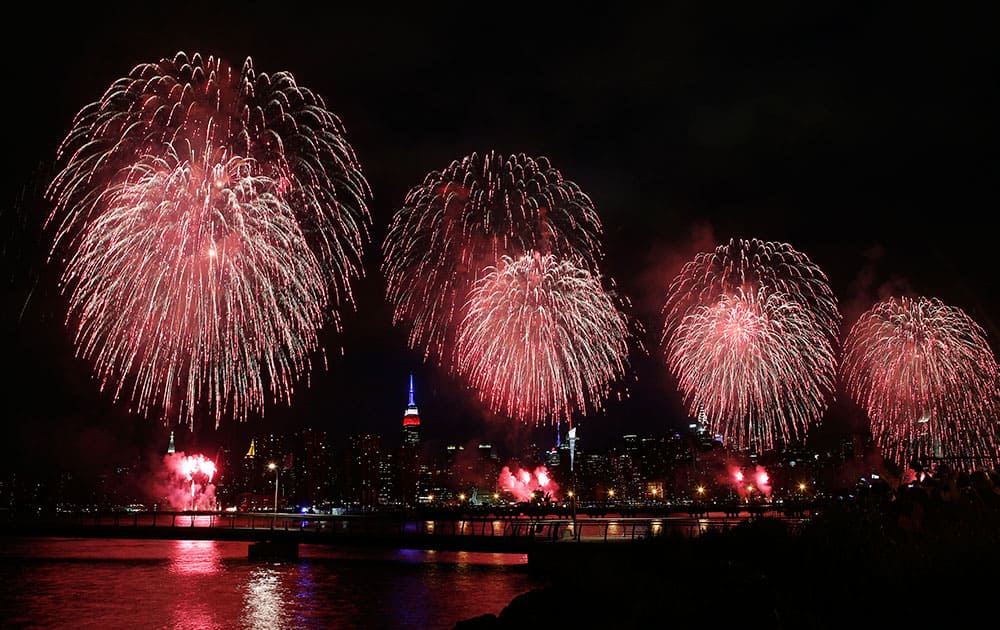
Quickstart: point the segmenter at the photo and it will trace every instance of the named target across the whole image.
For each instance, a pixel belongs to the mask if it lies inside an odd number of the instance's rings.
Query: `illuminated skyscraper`
[[[349,459],[350,491],[352,501],[366,508],[375,507],[378,503],[379,473],[381,454],[381,441],[378,435],[363,433],[352,436],[349,440],[350,447],[348,455]]]
[[[404,412],[403,425],[403,446],[415,449],[419,447],[420,439],[420,419],[418,409],[415,403],[414,394],[414,386],[413,375],[410,373],[408,404]]]
[[[411,372],[409,383],[408,405],[404,411],[402,427],[403,434],[399,460],[400,488],[401,499],[407,504],[414,505],[417,497],[420,473],[420,417],[415,401],[414,380]]]

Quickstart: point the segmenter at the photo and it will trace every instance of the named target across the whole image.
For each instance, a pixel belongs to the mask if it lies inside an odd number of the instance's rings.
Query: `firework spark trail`
[[[722,295],[731,294],[742,287],[747,292],[762,286],[776,293],[783,293],[808,306],[826,335],[835,343],[841,315],[826,275],[805,255],[785,243],[767,242],[756,239],[732,239],[728,244],[717,247],[714,252],[699,254],[685,265],[670,286],[668,299],[664,309],[665,318],[664,341],[679,324],[689,308],[714,302]]]
[[[290,73],[255,74],[249,58],[238,72],[219,59],[179,54],[171,60],[141,65],[112,85],[99,101],[82,109],[58,151],[64,166],[48,190],[56,205],[48,221],[56,226],[53,255],[66,256],[62,284],[71,296],[67,324],[75,325],[77,353],[93,362],[102,387],[112,386],[116,396],[129,395],[144,415],[159,410],[165,420],[186,419],[190,425],[202,407],[218,423],[227,408],[241,421],[251,412],[262,412],[267,388],[275,400],[290,400],[296,379],[311,368],[310,354],[318,348],[318,332],[328,316],[339,331],[339,305],[351,302],[350,281],[361,274],[361,254],[369,220],[366,204],[369,190],[338,119],[326,109],[322,99],[296,83]]]
[[[458,371],[466,376],[490,408],[509,417],[535,423],[566,418],[570,423],[575,409],[585,415],[588,408],[600,408],[610,389],[610,383],[624,375],[630,335],[627,321],[610,294],[603,290],[599,277],[566,261],[559,261],[553,256],[530,252],[517,259],[503,257],[498,266],[489,268],[475,285],[469,297],[467,313],[459,328],[458,345]]]
[[[463,316],[463,306],[480,272],[506,255],[517,258],[530,250],[577,259],[593,273],[601,256],[600,243],[601,225],[592,202],[575,183],[567,180],[543,157],[533,159],[523,154],[504,156],[491,152],[481,155],[475,154],[452,162],[446,169],[428,174],[422,184],[410,190],[402,207],[395,215],[383,245],[384,257],[382,268],[387,280],[387,298],[394,308],[394,322],[410,324],[409,346],[422,349],[426,358],[433,357],[446,364],[451,364],[455,329]]]
[[[664,311],[665,321],[662,341],[670,371],[677,377],[684,399],[693,415],[703,408],[712,431],[738,447],[769,451],[779,443],[802,438],[811,424],[819,420],[826,408],[835,383],[835,343],[840,317],[835,299],[821,270],[789,245],[755,240],[734,240],[710,253],[702,253],[686,265],[671,285]]]
[[[883,454],[905,468],[913,459],[944,458],[957,468],[995,465],[1000,459],[997,421],[1000,414],[999,369],[983,329],[960,308],[949,306],[935,298],[890,298],[878,303],[865,313],[852,328],[845,343],[842,372],[848,393],[869,415],[873,435]]]

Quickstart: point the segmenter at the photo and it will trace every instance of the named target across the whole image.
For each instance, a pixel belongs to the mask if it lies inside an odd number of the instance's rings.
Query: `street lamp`
[[[807,487],[806,483],[802,482],[798,484],[798,488],[800,492],[804,493],[805,492]]]
[[[268,464],[268,469],[274,471],[275,475],[275,487],[274,504],[273,509],[275,516],[277,513],[278,490],[279,488],[279,480],[278,478],[279,468],[276,463],[272,462]]]

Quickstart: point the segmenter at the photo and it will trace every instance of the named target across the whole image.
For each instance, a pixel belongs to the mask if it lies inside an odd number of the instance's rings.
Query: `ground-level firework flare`
[[[502,492],[509,492],[519,502],[528,502],[538,499],[556,499],[559,486],[551,477],[545,466],[540,466],[531,471],[519,467],[516,472],[512,472],[508,466],[504,466],[498,477],[498,490]]]
[[[770,475],[763,466],[755,465],[753,471],[747,475],[742,468],[731,463],[728,467],[728,474],[724,479],[719,479],[720,485],[731,487],[736,496],[748,500],[759,496],[770,500],[772,490]]]
[[[452,357],[455,327],[461,320],[466,297],[483,269],[495,264],[504,255],[516,258],[531,250],[578,259],[587,270],[594,271],[601,254],[599,239],[602,228],[591,199],[574,183],[566,179],[544,157],[532,158],[523,154],[504,156],[491,151],[454,161],[447,168],[428,174],[423,183],[410,190],[402,208],[395,214],[385,240],[383,270],[387,280],[387,298],[394,308],[394,322],[410,326],[409,345],[450,364]]]
[[[464,374],[490,408],[509,417],[535,423],[571,418],[574,410],[586,414],[588,408],[599,408],[608,394],[611,383],[624,375],[628,354],[629,329],[627,321],[611,295],[602,288],[599,276],[553,256],[530,253],[517,259],[503,257],[498,266],[487,269],[470,294],[466,315],[460,326],[458,341],[459,371]]]
[[[1000,416],[999,369],[983,329],[962,310],[934,298],[887,298],[864,313],[850,331],[844,346],[843,373],[848,394],[869,415],[873,437],[886,456],[904,468],[914,460],[922,462],[940,461],[961,469],[994,466],[1000,459],[1000,432],[997,425]]]
[[[840,318],[835,299],[821,270],[804,255],[785,244],[758,241],[734,240],[710,253],[700,254],[685,266],[669,287],[662,340],[669,368],[677,379],[692,416],[704,410],[712,432],[722,435],[727,444],[760,452],[804,436],[810,425],[820,420],[834,389],[836,367],[834,346]]]
[[[172,510],[216,510],[215,485],[212,484],[217,471],[215,463],[210,459],[200,454],[188,456],[181,451],[164,456],[165,476],[165,483],[157,490],[158,494],[166,499]]]
[[[75,327],[77,353],[92,361],[101,384],[134,401],[141,412],[191,422],[200,410],[218,421],[226,410],[243,420],[251,412],[262,412],[266,398],[289,401],[295,381],[312,367],[310,357],[318,347],[318,332],[328,318],[339,327],[338,306],[350,300],[350,281],[361,273],[360,261],[368,224],[367,185],[338,119],[326,109],[322,99],[299,85],[289,73],[256,74],[249,60],[238,70],[218,58],[180,55],[137,67],[79,113],[58,152],[63,166],[48,191],[56,206],[49,220],[56,230],[53,254],[66,262],[61,283],[70,296],[68,321]]]

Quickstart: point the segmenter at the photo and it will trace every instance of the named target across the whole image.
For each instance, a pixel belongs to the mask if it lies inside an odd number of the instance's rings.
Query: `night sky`
[[[264,418],[238,427],[226,419],[217,434],[207,419],[181,444],[208,448],[259,431],[309,426],[326,428],[335,439],[366,429],[398,439],[408,371],[415,371],[425,437],[460,441],[488,438],[514,448],[534,432],[488,416],[459,381],[406,348],[404,329],[393,328],[379,268],[381,243],[392,214],[426,173],[476,150],[543,155],[592,197],[605,226],[604,267],[645,327],[648,356],[635,355],[629,400],[608,402],[606,413],[586,417],[579,426],[586,445],[604,446],[623,433],[660,433],[683,424],[686,416],[659,354],[660,309],[669,279],[691,255],[734,237],[786,241],[810,256],[829,276],[848,325],[878,298],[903,293],[934,296],[964,309],[985,327],[995,350],[1000,344],[994,231],[984,226],[997,209],[997,50],[990,16],[894,7],[803,7],[777,14],[759,14],[751,4],[591,14],[489,3],[376,16],[243,2],[230,10],[211,2],[184,9],[172,2],[153,8],[83,9],[69,15],[47,6],[3,37],[4,169],[0,212],[3,378],[0,387],[1,440],[17,465],[33,462],[69,469],[86,469],[165,448],[167,427],[129,412],[129,403],[99,392],[86,362],[74,358],[55,266],[43,263],[52,235],[40,227],[51,207],[40,195],[53,171],[54,151],[76,112],[134,66],[182,51],[219,55],[237,64],[250,55],[258,72],[289,71],[340,116],[372,189],[372,241],[366,252],[366,277],[356,285],[357,312],[345,314],[341,336],[327,328],[322,340],[331,360],[296,391],[292,407],[269,405]],[[862,429],[865,420],[847,403],[836,403],[817,436]]]

